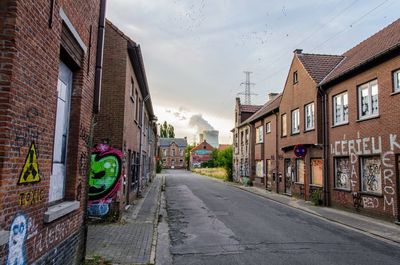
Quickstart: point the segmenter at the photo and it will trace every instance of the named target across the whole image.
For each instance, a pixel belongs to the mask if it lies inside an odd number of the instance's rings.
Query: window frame
[[[348,111],[349,106],[348,96],[348,92],[347,90],[333,96],[332,99],[332,118],[333,124],[331,125],[335,126],[349,123],[349,109]],[[336,106],[336,98],[341,98],[341,103],[342,101],[341,108],[341,112],[343,115],[344,111],[344,98],[345,94],[347,97],[347,115],[345,120],[343,116],[341,116],[341,121],[338,121],[336,118],[337,109]]]
[[[382,196],[383,194],[383,186],[382,179],[383,175],[382,168],[382,161],[380,155],[369,155],[367,156],[359,156],[360,176],[360,191],[365,194],[373,195],[378,196]],[[380,191],[378,192],[364,190],[364,160],[366,159],[370,159],[372,158],[376,158],[380,163],[380,172],[379,179],[380,187]]]
[[[263,132],[263,125],[261,125],[257,127],[256,130],[256,138],[255,140],[256,144],[263,143],[264,139],[263,134],[264,130]]]
[[[299,134],[300,132],[300,113],[299,108],[292,110],[291,113],[291,133],[292,135]],[[292,130],[294,129],[294,116],[293,116],[296,112],[297,114],[297,124],[298,130],[296,131]]]
[[[297,70],[293,72],[293,84],[297,84],[298,82],[298,74]]]
[[[357,86],[358,104],[358,118],[359,120],[363,120],[373,118],[379,116],[379,90],[378,79],[376,78],[374,79],[364,83]],[[364,86],[368,86],[368,97],[369,109],[368,114],[364,115],[362,115],[362,103],[361,105],[362,100],[361,91]],[[377,90],[377,98],[378,96],[377,105],[377,113],[373,114],[372,111],[372,88],[371,83],[374,83],[372,82],[376,82]]]
[[[333,164],[334,182],[334,189],[337,190],[346,191],[350,192],[351,190],[351,163],[350,156],[336,156],[338,157],[333,157]],[[348,169],[348,188],[340,187],[337,186],[337,171],[338,165],[337,160],[339,160],[340,159],[347,159],[348,161],[349,168]]]
[[[400,68],[398,69],[397,69],[393,71],[392,72],[392,82],[393,88],[392,92],[395,93],[400,93]],[[397,82],[397,86],[396,84]]]
[[[315,129],[315,106],[314,102],[313,102],[306,104],[304,107],[304,131],[310,131]],[[311,127],[307,127],[307,109],[310,105],[312,111],[311,115],[312,117],[311,122],[312,120],[312,125]]]
[[[271,122],[267,122],[265,125],[265,129],[266,133],[267,134],[271,133],[272,127]]]
[[[295,161],[295,175],[296,183],[303,184],[305,183],[305,160],[302,158],[296,158]],[[303,171],[302,182],[300,181],[299,176],[299,172],[298,161],[302,161],[303,163]]]
[[[324,172],[323,163],[324,163],[322,158],[315,157],[310,159],[310,185],[319,187],[323,187],[324,185]],[[322,164],[322,171],[321,184],[319,184],[314,182],[313,164],[313,160],[321,160]]]
[[[287,135],[287,113],[283,113],[281,116],[281,137],[286,137]],[[282,120],[285,119],[284,121]]]

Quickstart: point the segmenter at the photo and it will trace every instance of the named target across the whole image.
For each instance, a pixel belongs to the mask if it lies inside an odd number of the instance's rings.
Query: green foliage
[[[227,174],[226,179],[228,181],[232,181],[233,177],[232,176],[232,171],[233,149],[231,146],[223,150],[219,150],[215,149],[212,153],[211,158],[212,156],[212,159],[206,162],[202,163],[202,167],[209,168],[222,167],[226,170]]]
[[[165,120],[164,123],[160,125],[160,137],[163,138],[173,138],[175,137],[174,128],[171,124],[168,124]]]
[[[161,159],[157,161],[156,166],[156,173],[161,173],[162,169],[162,164]]]
[[[185,164],[187,169],[189,170],[190,158],[190,151],[196,146],[193,144],[188,144],[185,150]]]
[[[322,198],[321,200],[322,189],[319,189],[319,188],[315,190],[311,193],[310,198],[313,204],[317,206],[320,205],[322,205]]]

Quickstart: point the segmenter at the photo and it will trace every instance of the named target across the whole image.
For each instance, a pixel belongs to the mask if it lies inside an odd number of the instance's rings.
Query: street
[[[291,208],[262,197],[246,192],[212,179],[185,171],[173,170],[163,171],[166,179],[165,193],[168,225],[170,245],[169,249],[173,264],[230,264],[361,264],[399,264],[400,254],[399,247],[321,219],[296,209]],[[168,264],[162,257],[158,257],[158,264]]]

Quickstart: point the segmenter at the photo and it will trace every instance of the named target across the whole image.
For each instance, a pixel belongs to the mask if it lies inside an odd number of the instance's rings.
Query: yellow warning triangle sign
[[[34,143],[32,143],[27,156],[23,169],[19,178],[18,184],[23,184],[39,182],[41,179],[39,172],[37,160],[37,152]]]

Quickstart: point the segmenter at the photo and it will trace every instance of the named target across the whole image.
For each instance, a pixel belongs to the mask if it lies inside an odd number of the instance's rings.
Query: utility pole
[[[245,85],[245,91],[243,92],[238,93],[238,95],[244,95],[245,97],[244,104],[249,105],[251,105],[251,95],[257,95],[253,93],[251,93],[251,86],[254,85],[255,85],[255,83],[251,83],[250,78],[250,74],[253,72],[248,71],[244,71],[244,72],[246,76],[246,81],[241,83],[241,85]]]

